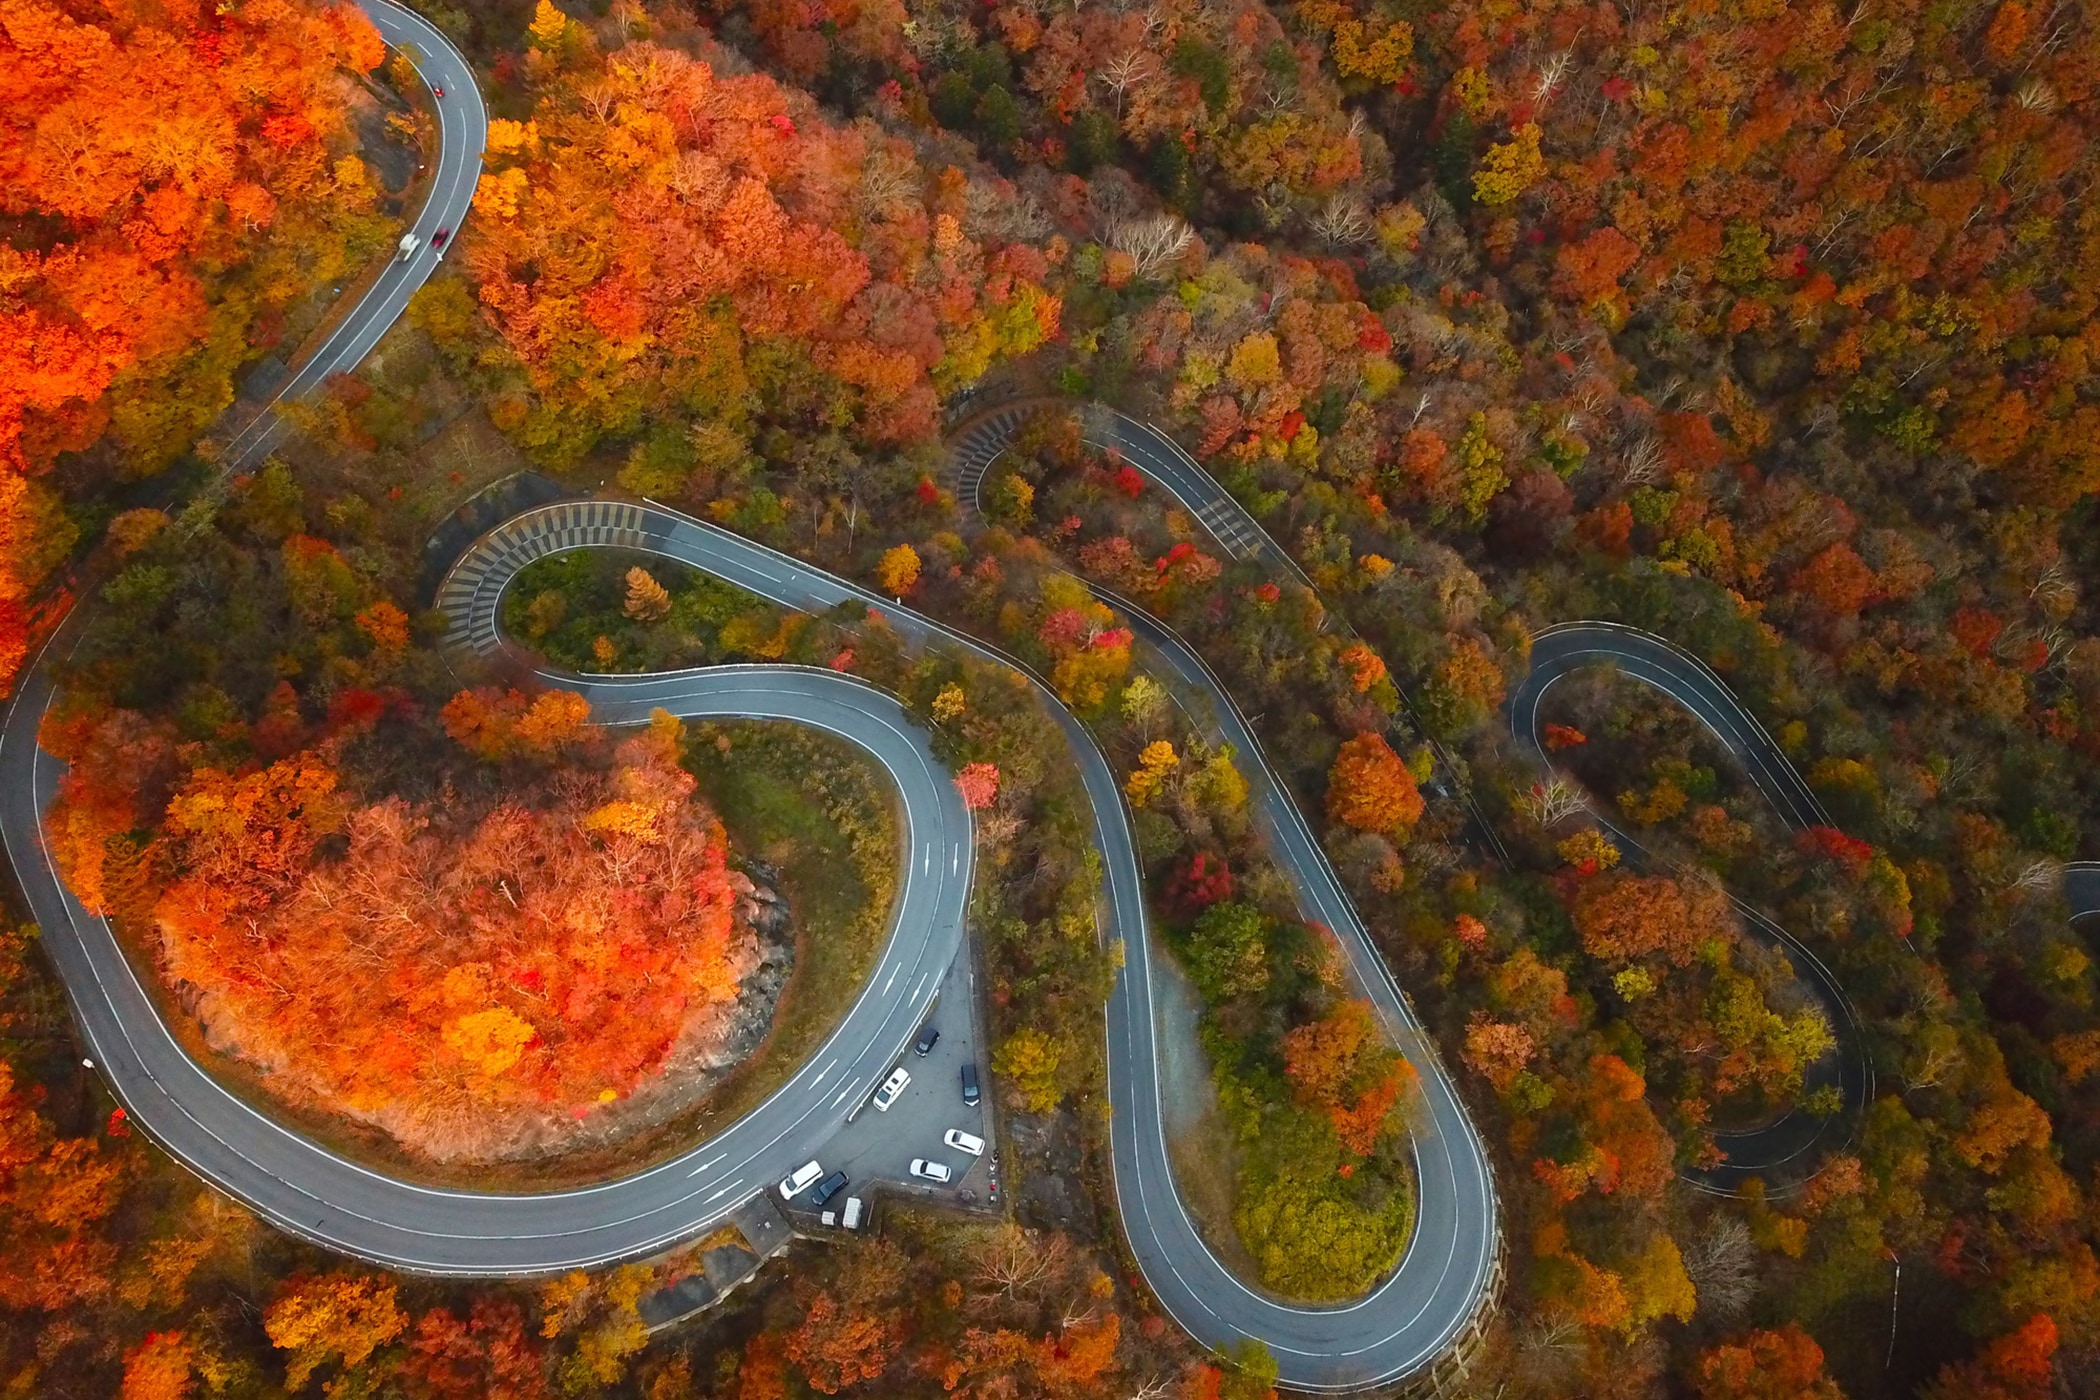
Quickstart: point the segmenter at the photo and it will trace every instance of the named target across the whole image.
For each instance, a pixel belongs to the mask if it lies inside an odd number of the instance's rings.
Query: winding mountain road
[[[1366,1386],[1416,1372],[1451,1348],[1499,1283],[1501,1235],[1491,1159],[1433,1043],[1381,956],[1299,807],[1269,763],[1249,721],[1197,651],[1171,628],[1128,599],[1095,586],[1186,689],[1208,696],[1224,736],[1246,763],[1256,818],[1305,915],[1333,931],[1358,984],[1417,1073],[1422,1094],[1413,1147],[1419,1198],[1415,1233],[1398,1268],[1372,1292],[1345,1307],[1318,1309],[1285,1305],[1253,1292],[1212,1256],[1189,1221],[1170,1174],[1160,1108],[1150,963],[1128,923],[1116,926],[1132,947],[1108,1013],[1115,1186],[1127,1233],[1149,1283],[1181,1326],[1203,1340],[1246,1334],[1264,1339],[1292,1388],[1341,1390]],[[1082,409],[1087,442],[1117,449],[1126,461],[1166,489],[1237,559],[1305,584],[1304,574],[1267,532],[1169,437],[1102,405]],[[954,454],[958,503],[981,516],[980,494],[990,467],[1043,407],[1026,405],[991,412],[960,432]],[[1122,806],[1111,774],[1098,784],[1089,776],[1098,821]],[[1103,851],[1119,862],[1114,843],[1129,837],[1102,830]]]
[[[875,973],[831,1036],[788,1084],[732,1126],[668,1163],[587,1189],[517,1196],[422,1187],[367,1169],[282,1126],[214,1080],[177,1042],[110,929],[63,889],[44,846],[41,823],[62,767],[35,745],[38,722],[54,697],[50,664],[76,633],[68,625],[23,678],[0,732],[0,837],[69,995],[88,1050],[136,1121],[181,1162],[286,1231],[340,1252],[404,1270],[459,1276],[537,1275],[643,1256],[702,1233],[824,1144],[907,1044],[962,940],[973,853],[971,818],[922,731],[890,696],[834,672],[780,666],[716,667],[633,677],[547,677],[585,695],[602,721],[636,721],[658,706],[684,716],[773,718],[814,725],[859,745],[894,778],[904,810],[898,907]],[[1205,1246],[1172,1181],[1163,1122],[1144,887],[1118,777],[1085,727],[1046,690],[1040,693],[1068,739],[1093,810],[1108,928],[1129,950],[1106,1007],[1114,1185],[1124,1230],[1147,1283],[1179,1324],[1209,1346],[1258,1337],[1276,1358],[1284,1386],[1318,1393],[1357,1390],[1414,1375],[1452,1349],[1499,1282],[1501,1229],[1489,1157],[1441,1061],[1244,716],[1193,648],[1142,610],[1116,599],[1138,633],[1188,687],[1211,695],[1224,733],[1247,759],[1259,818],[1308,915],[1333,928],[1360,984],[1420,1073],[1425,1109],[1414,1147],[1421,1199],[1416,1230],[1399,1268],[1372,1293],[1344,1307],[1298,1307],[1264,1296],[1233,1277]],[[628,547],[679,561],[797,611],[820,612],[848,600],[876,606],[907,639],[966,648],[1012,666],[997,650],[797,560],[663,507],[593,500],[524,511],[482,537],[441,585],[450,647],[496,653],[503,589],[532,560],[575,548]],[[364,358],[437,265],[430,234],[460,225],[472,197],[488,123],[470,66],[433,26],[390,0],[360,0],[384,35],[436,88],[442,146],[428,201],[412,226],[424,245],[409,260],[390,263],[278,393],[280,403]],[[1811,791],[1715,675],[1662,640],[1593,623],[1542,633],[1532,675],[1511,702],[1536,731],[1537,703],[1559,673],[1606,658],[1673,695],[1720,735],[1791,824],[1827,822]],[[1303,581],[1298,565],[1170,438],[1121,414],[1090,410],[1090,437],[1116,448],[1178,497],[1236,559]],[[1021,420],[996,415],[957,446],[968,499]],[[259,460],[282,428],[273,406],[227,444],[229,468]],[[2100,913],[2100,863],[2067,867],[2064,888],[2076,914]],[[1862,1103],[1873,1082],[1862,1052],[1858,1072],[1840,1055],[1840,1082]],[[1829,975],[1807,950],[1772,928],[1812,982]],[[1834,980],[1827,982],[1844,1034],[1858,1038]]]
[[[275,392],[269,404],[226,442],[220,460],[221,470],[229,474],[250,469],[281,439],[286,427],[276,408],[315,392],[331,374],[347,371],[360,364],[436,269],[446,250],[432,246],[432,237],[440,228],[458,233],[476,191],[487,134],[487,116],[475,74],[466,58],[424,17],[392,0],[357,0],[391,49],[406,56],[425,81],[437,117],[440,145],[427,199],[408,229],[420,242],[409,259],[391,258],[355,304],[342,313],[321,342]]]
[[[1557,772],[1545,746],[1542,707],[1553,686],[1569,674],[1593,666],[1610,666],[1622,675],[1652,687],[1691,713],[1732,756],[1790,829],[1835,825],[1822,803],[1772,737],[1720,677],[1696,657],[1663,638],[1623,624],[1587,620],[1549,627],[1534,636],[1530,671],[1505,704],[1513,736],[1547,781]],[[1730,895],[1739,918],[1760,938],[1781,950],[1829,1022],[1838,1045],[1805,1074],[1804,1092],[1835,1085],[1842,1101],[1842,1112],[1820,1117],[1797,1106],[1768,1124],[1713,1135],[1726,1160],[1715,1168],[1685,1171],[1687,1181],[1714,1194],[1736,1194],[1754,1177],[1775,1197],[1792,1193],[1814,1175],[1818,1159],[1849,1143],[1874,1092],[1874,1069],[1859,1018],[1837,978],[1813,951],[1759,910]],[[1635,836],[1600,812],[1588,814],[1624,850],[1654,861]]]
[[[550,677],[583,692],[603,721],[636,721],[658,706],[681,715],[774,718],[815,725],[861,746],[896,780],[904,811],[903,872],[893,926],[875,973],[831,1036],[787,1085],[729,1128],[670,1162],[579,1191],[508,1195],[421,1186],[371,1170],[289,1129],[220,1084],[181,1047],[106,921],[85,911],[57,877],[40,821],[63,771],[36,743],[39,722],[55,697],[51,665],[78,636],[78,614],[40,653],[12,699],[0,740],[0,837],[69,996],[88,1051],[136,1123],[182,1163],[290,1234],[382,1265],[444,1276],[537,1275],[641,1256],[702,1233],[799,1162],[813,1156],[907,1044],[961,942],[973,854],[970,814],[925,739],[894,699],[841,674],[790,667],[721,667],[633,677]],[[1171,1314],[1201,1342],[1223,1347],[1249,1336],[1266,1342],[1291,1388],[1342,1392],[1402,1378],[1439,1359],[1478,1312],[1499,1266],[1495,1197],[1483,1149],[1445,1075],[1294,806],[1264,771],[1263,809],[1309,908],[1340,932],[1364,983],[1422,1070],[1430,1118],[1417,1143],[1421,1218],[1400,1269],[1372,1295],[1344,1308],[1298,1308],[1261,1296],[1232,1277],[1206,1249],[1171,1182],[1160,1109],[1144,889],[1118,778],[1085,728],[1044,689],[1046,704],[1070,740],[1095,815],[1110,933],[1132,947],[1107,1009],[1115,1175],[1126,1231],[1148,1281]],[[854,598],[880,607],[906,637],[961,646],[1002,662],[995,650],[783,555],[660,507],[585,501],[524,512],[482,537],[441,586],[452,648],[496,651],[502,590],[532,559],[574,548],[630,546],[697,567],[785,606],[815,612]],[[469,65],[433,26],[389,0],[361,0],[382,33],[436,88],[442,146],[429,200],[412,225],[423,245],[410,259],[388,263],[261,415],[226,445],[228,470],[266,454],[282,427],[274,409],[366,355],[435,268],[434,230],[458,227],[472,198],[487,121]],[[1163,632],[1155,643],[1211,690],[1251,759],[1260,748],[1195,654]]]
[[[1497,1260],[1496,1198],[1485,1154],[1453,1087],[1300,814],[1262,762],[1252,731],[1193,651],[1141,612],[1131,619],[1193,685],[1211,691],[1235,741],[1252,762],[1257,807],[1310,915],[1337,930],[1363,984],[1421,1074],[1427,1122],[1417,1130],[1416,1163],[1421,1195],[1415,1234],[1400,1268],[1372,1294],[1344,1308],[1299,1307],[1279,1302],[1245,1286],[1211,1254],[1173,1185],[1163,1119],[1148,940],[1152,938],[1139,861],[1117,774],[1090,733],[1037,677],[1028,676],[1069,742],[1093,810],[1097,848],[1102,855],[1109,936],[1122,939],[1128,952],[1106,1008],[1114,1183],[1125,1232],[1145,1279],[1170,1315],[1193,1336],[1215,1347],[1253,1336],[1266,1343],[1287,1386],[1306,1391],[1350,1391],[1415,1373],[1444,1353],[1477,1312]],[[915,644],[942,643],[1029,673],[1004,653],[906,607],[739,536],[657,505],[586,502],[547,506],[515,516],[485,537],[440,588],[439,605],[452,621],[451,644],[492,658],[504,646],[495,622],[503,591],[530,560],[574,548],[618,546],[677,560],[788,608],[820,613],[847,601],[878,607],[894,630]],[[646,690],[654,679],[624,682]]]
[[[1529,673],[1505,705],[1513,736],[1548,781],[1557,772],[1544,742],[1542,706],[1551,688],[1570,673],[1600,665],[1655,689],[1691,713],[1736,760],[1789,829],[1836,825],[1825,807],[1767,730],[1709,665],[1664,638],[1617,622],[1581,621],[1550,627],[1535,635]],[[1838,1045],[1806,1075],[1804,1091],[1832,1084],[1840,1092],[1843,1112],[1823,1119],[1797,1108],[1755,1129],[1716,1132],[1715,1139],[1727,1159],[1716,1168],[1685,1173],[1691,1184],[1713,1193],[1734,1195],[1754,1176],[1775,1196],[1796,1192],[1814,1172],[1815,1160],[1848,1144],[1875,1089],[1874,1068],[1858,1015],[1835,975],[1811,949],[1756,908],[1730,896],[1738,915],[1757,936],[1782,950],[1832,1026]],[[2100,914],[2100,862],[2073,862],[2063,869],[2062,894],[2074,921]],[[1647,855],[1635,836],[1600,813],[1589,814],[1624,849]]]
[[[290,1234],[379,1264],[428,1274],[475,1276],[545,1274],[643,1256],[704,1232],[744,1200],[814,1155],[905,1048],[960,944],[971,869],[971,822],[949,775],[895,699],[830,671],[785,667],[729,667],[630,679],[564,682],[587,696],[598,719],[613,723],[641,720],[657,705],[686,717],[776,718],[816,726],[857,743],[897,781],[905,815],[901,845],[908,854],[893,927],[876,970],[896,991],[878,995],[872,982],[793,1081],[738,1122],[680,1157],[633,1176],[585,1189],[532,1195],[499,1195],[420,1186],[368,1169],[283,1126],[220,1084],[179,1045],[106,921],[87,912],[63,885],[44,847],[40,819],[64,766],[36,746],[37,722],[53,697],[49,668],[40,664],[22,687],[0,736],[0,835],[72,1004],[89,1053],[135,1121],[180,1162]]]

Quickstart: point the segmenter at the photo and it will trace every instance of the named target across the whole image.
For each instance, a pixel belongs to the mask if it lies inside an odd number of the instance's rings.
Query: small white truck
[[[397,260],[404,262],[408,261],[422,244],[418,236],[411,232],[403,235],[398,244]]]

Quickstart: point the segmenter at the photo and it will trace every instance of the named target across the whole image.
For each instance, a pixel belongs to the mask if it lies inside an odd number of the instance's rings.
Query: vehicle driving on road
[[[910,1082],[910,1073],[901,1067],[897,1067],[874,1094],[873,1099],[874,1107],[879,1111],[888,1111]]]
[[[398,244],[397,261],[407,262],[421,245],[421,240],[413,233],[404,233]]]
[[[822,1169],[818,1161],[812,1159],[780,1182],[779,1189],[783,1199],[792,1199],[815,1182],[822,1173]]]
[[[916,1157],[910,1164],[910,1173],[915,1177],[939,1183],[948,1183],[952,1178],[951,1169],[944,1163]]]

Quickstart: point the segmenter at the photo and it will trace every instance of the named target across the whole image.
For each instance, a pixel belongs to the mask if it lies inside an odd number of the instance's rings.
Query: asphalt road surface
[[[1794,830],[1833,824],[1823,805],[1774,740],[1723,681],[1702,662],[1661,637],[1620,624],[1588,621],[1548,627],[1534,638],[1530,672],[1506,702],[1513,737],[1548,781],[1555,771],[1544,742],[1541,706],[1553,686],[1564,676],[1590,666],[1606,665],[1661,692],[1693,714],[1739,763],[1786,824]],[[1837,1087],[1844,1108],[1837,1114],[1822,1118],[1798,1108],[1753,1129],[1717,1132],[1714,1139],[1727,1158],[1719,1167],[1684,1172],[1690,1183],[1716,1194],[1737,1194],[1753,1176],[1774,1196],[1792,1194],[1813,1177],[1831,1152],[1850,1143],[1875,1087],[1873,1066],[1857,1015],[1833,973],[1809,948],[1758,910],[1730,896],[1737,913],[1755,934],[1784,952],[1802,984],[1825,1013],[1838,1044],[1804,1076],[1804,1093],[1829,1085]],[[1653,861],[1636,837],[1599,812],[1589,814],[1623,850]]]
[[[1221,689],[1214,692],[1255,772],[1265,819],[1274,823],[1279,857],[1300,884],[1310,913],[1338,931],[1362,981],[1422,1075],[1429,1127],[1418,1136],[1416,1156],[1422,1196],[1415,1235],[1398,1270],[1374,1293],[1344,1308],[1301,1307],[1278,1302],[1246,1286],[1213,1257],[1181,1203],[1168,1164],[1150,986],[1149,923],[1140,866],[1117,775],[1085,727],[1037,680],[1039,692],[1068,739],[1092,806],[1108,904],[1108,936],[1124,940],[1127,954],[1107,1007],[1112,1144],[1119,1212],[1147,1283],[1173,1318],[1198,1340],[1221,1348],[1247,1336],[1264,1341],[1292,1389],[1323,1391],[1355,1390],[1410,1375],[1442,1354],[1475,1314],[1489,1286],[1499,1245],[1496,1200],[1486,1154],[1443,1070],[1296,809],[1261,763],[1259,749]],[[894,630],[914,642],[947,642],[1010,666],[1012,659],[901,605],[726,531],[653,504],[564,503],[521,513],[486,536],[440,588],[439,604],[451,621],[450,645],[492,656],[503,646],[495,624],[503,592],[519,568],[534,558],[577,548],[618,546],[670,557],[792,609],[817,613],[849,600],[880,608]],[[1183,664],[1202,666],[1183,646]],[[1216,687],[1206,671],[1193,683]]]
[[[1109,1069],[1115,1185],[1125,1230],[1148,1283],[1183,1329],[1213,1345],[1240,1335],[1261,1337],[1276,1358],[1283,1381],[1297,1390],[1344,1390],[1371,1386],[1417,1372],[1447,1351],[1476,1314],[1493,1283],[1500,1243],[1497,1195],[1489,1156],[1433,1044],[1376,947],[1298,806],[1271,767],[1249,722],[1195,650],[1163,623],[1126,599],[1097,588],[1188,689],[1208,694],[1220,724],[1247,770],[1257,819],[1307,918],[1333,931],[1359,985],[1418,1074],[1421,1090],[1413,1143],[1419,1199],[1415,1233],[1398,1268],[1371,1293],[1343,1308],[1286,1305],[1247,1286],[1207,1251],[1179,1197],[1169,1168],[1162,1114],[1150,959],[1131,951],[1109,1007]],[[1089,443],[1114,447],[1147,478],[1163,486],[1237,559],[1256,564],[1272,577],[1305,580],[1287,552],[1171,438],[1114,410],[1089,405],[1083,413]],[[1040,407],[1018,406],[990,414],[962,433],[956,448],[959,501],[974,511],[987,470]],[[1112,810],[1119,831],[1102,833],[1105,852],[1129,841],[1113,774],[1086,773],[1098,824]],[[1116,907],[1116,931],[1135,945],[1144,918],[1141,892]]]
[[[442,89],[443,97],[430,99],[438,120],[440,146],[427,200],[408,230],[416,235],[420,244],[408,260],[392,259],[355,305],[342,314],[323,341],[285,382],[265,408],[229,440],[220,464],[226,473],[248,470],[261,460],[286,431],[276,405],[304,397],[319,388],[329,375],[355,369],[405,309],[410,299],[431,276],[457,236],[476,190],[487,133],[487,116],[472,67],[444,35],[419,14],[390,0],[357,0],[392,50],[407,56],[433,93]],[[452,231],[444,249],[433,248],[431,238],[440,227]]]
[[[212,1080],[176,1043],[108,927],[65,892],[43,846],[41,823],[61,766],[35,746],[37,723],[54,697],[48,664],[75,632],[69,625],[23,678],[0,736],[0,833],[94,1058],[135,1120],[183,1163],[290,1233],[377,1263],[426,1273],[486,1276],[548,1273],[645,1255],[708,1230],[740,1202],[833,1143],[847,1115],[901,1058],[961,948],[973,853],[969,813],[920,731],[893,699],[844,675],[787,666],[722,667],[638,677],[564,677],[606,722],[640,719],[657,706],[685,716],[772,718],[816,725],[863,747],[897,782],[905,813],[901,891],[894,925],[873,977],[825,1044],[783,1089],[716,1137],[661,1166],[586,1190],[504,1196],[417,1186],[374,1173],[284,1128]],[[1188,684],[1210,690],[1227,731],[1250,762],[1263,821],[1307,911],[1335,929],[1362,985],[1421,1072],[1428,1120],[1415,1145],[1422,1197],[1416,1234],[1398,1270],[1371,1295],[1341,1308],[1291,1307],[1240,1283],[1209,1254],[1173,1187],[1161,1124],[1143,885],[1117,776],[1079,722],[1043,692],[1070,742],[1093,806],[1113,935],[1131,946],[1107,1009],[1116,1190],[1125,1228],[1146,1279],[1173,1317],[1206,1345],[1260,1338],[1291,1389],[1342,1392],[1400,1379],[1439,1357],[1475,1315],[1493,1280],[1500,1239],[1496,1197],[1485,1151],[1437,1056],[1247,724],[1193,651],[1145,613],[1125,607],[1140,631]],[[455,570],[442,592],[455,644],[490,653],[503,586],[529,560],[564,549],[618,544],[654,551],[806,612],[854,599],[880,606],[902,634],[1007,657],[895,604],[739,537],[660,508],[595,503],[529,511],[490,532]],[[360,0],[390,44],[405,51],[435,89],[442,144],[430,198],[412,226],[422,245],[409,260],[391,263],[277,396],[295,398],[361,361],[437,265],[430,234],[462,223],[478,176],[487,120],[469,65],[433,26],[390,0]],[[1542,635],[1533,678],[1511,703],[1535,708],[1553,671],[1608,658],[1666,690],[1716,730],[1791,823],[1826,820],[1808,788],[1713,674],[1662,641],[1580,626]],[[1167,487],[1239,558],[1303,580],[1297,566],[1172,440],[1140,423],[1098,411],[1090,429]],[[2100,912],[2100,863],[2067,867],[2064,889],[2076,915]],[[229,443],[229,468],[257,461],[280,431],[269,411]],[[1813,980],[1822,965],[1775,928]]]
[[[862,746],[897,782],[905,814],[901,844],[906,860],[894,924],[873,978],[838,1027],[789,1084],[725,1131],[660,1167],[587,1189],[532,1195],[499,1195],[424,1187],[395,1180],[345,1159],[280,1125],[220,1085],[179,1047],[105,921],[87,913],[63,887],[44,850],[40,820],[63,766],[35,746],[38,721],[53,696],[48,666],[40,664],[23,684],[0,738],[0,835],[73,1006],[88,1052],[137,1123],[179,1161],[284,1230],[340,1252],[396,1268],[433,1274],[486,1276],[542,1274],[643,1256],[703,1233],[741,1202],[820,1152],[849,1112],[903,1052],[960,946],[972,863],[971,821],[950,776],[894,699],[835,672],[788,667],[725,667],[625,681],[574,682],[603,721],[640,720],[657,705],[684,716],[774,718],[817,726]]]

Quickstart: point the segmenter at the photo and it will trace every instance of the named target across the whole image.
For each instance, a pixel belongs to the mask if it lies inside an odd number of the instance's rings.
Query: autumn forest
[[[1497,1262],[1441,1361],[1364,1393],[1511,1400],[2061,1400],[2100,1392],[2100,9],[2089,0],[1103,0],[405,0],[470,73],[487,140],[441,239],[423,216],[462,127],[422,47],[383,39],[377,0],[0,0],[0,677],[24,791],[0,795],[13,890],[0,954],[0,1396],[171,1399],[935,1396],[1259,1400],[1291,1387],[1285,1349],[1189,1332],[1137,1239],[1117,1133],[1116,995],[1144,959],[1175,1209],[1246,1296],[1301,1310],[1374,1299],[1449,1209],[1423,1154],[1465,1147],[1432,1113],[1447,1072],[1493,1184]],[[959,1190],[855,1176],[876,1214],[857,1232],[739,1176],[799,1236],[780,1249],[725,1223],[501,1279],[384,1268],[193,1173],[115,1093],[58,917],[108,933],[108,961],[238,1109],[423,1191],[587,1192],[674,1159],[794,1086],[881,978],[923,833],[872,752],[798,724],[593,708],[642,675],[758,666],[898,706],[969,831],[948,1053],[973,1044],[990,1153]],[[758,574],[679,564],[639,530],[512,560],[504,520],[587,500],[772,551]],[[444,591],[480,552],[513,569],[477,646]],[[1149,939],[1131,940],[1095,816],[1105,800],[1128,835]],[[380,304],[386,333],[310,391],[278,391]],[[1367,978],[1307,869],[1332,872],[1382,972]],[[798,568],[851,583],[804,609],[749,592]],[[909,1092],[956,1098],[947,1060]],[[658,1329],[682,1287],[709,1305]]]

